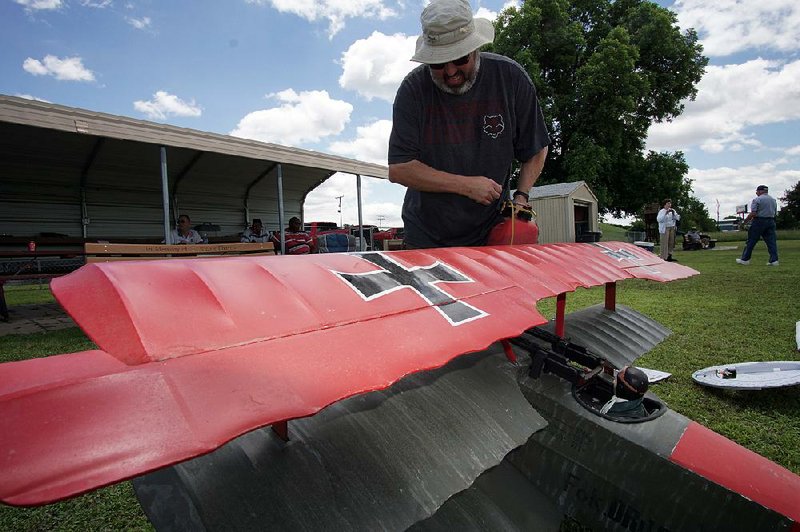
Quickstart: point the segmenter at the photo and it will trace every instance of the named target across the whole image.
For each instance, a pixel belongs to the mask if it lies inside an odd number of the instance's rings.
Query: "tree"
[[[715,222],[709,215],[706,207],[700,200],[693,196],[689,196],[680,200],[676,207],[681,217],[680,224],[681,229],[684,233],[694,227],[701,231],[705,232],[716,231],[717,227]]]
[[[636,213],[646,203],[680,195],[686,188],[686,168],[682,154],[643,154],[647,131],[652,123],[672,119],[682,112],[684,99],[693,99],[707,62],[693,29],[681,34],[674,13],[651,2],[639,0],[525,0],[520,8],[509,8],[500,15],[495,23],[496,35],[492,50],[516,60],[529,72],[536,86],[552,139],[548,160],[540,180],[542,184],[585,180],[598,197],[601,210],[619,215]],[[654,166],[662,170],[655,175],[650,172]]]
[[[777,214],[776,219],[776,229],[788,230],[795,229],[800,227],[800,222],[792,216],[792,214],[785,208],[780,210]]]
[[[793,229],[800,226],[800,180],[793,188],[785,191],[784,195],[780,199],[781,203],[785,204],[778,213],[776,220],[777,226],[782,229]]]

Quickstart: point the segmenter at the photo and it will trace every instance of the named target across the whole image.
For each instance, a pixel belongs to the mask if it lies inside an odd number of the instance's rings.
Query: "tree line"
[[[645,206],[670,197],[681,214],[683,227],[696,227],[704,232],[717,229],[705,206],[692,192],[692,182],[687,176],[689,168],[682,152],[656,152],[645,149],[648,130],[653,123],[673,120],[684,111],[684,101],[696,98],[698,84],[708,63],[694,29],[680,30],[675,13],[648,0],[524,0],[519,8],[512,7],[503,11],[495,22],[496,37],[489,50],[514,59],[523,66],[534,82],[551,136],[548,159],[538,184],[586,181],[597,197],[601,213],[642,218]],[[796,186],[779,199],[787,205],[780,211],[777,222],[781,228],[800,226],[798,190]]]

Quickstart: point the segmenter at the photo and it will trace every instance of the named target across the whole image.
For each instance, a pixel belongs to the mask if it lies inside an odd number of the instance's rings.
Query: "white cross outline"
[[[474,310],[477,315],[456,323],[436,304],[414,287],[410,285],[397,286],[385,291],[367,297],[351,283],[345,279],[342,275],[354,275],[363,276],[384,273],[391,275],[391,272],[382,268],[378,265],[362,257],[363,260],[381,269],[361,273],[341,272],[334,270],[329,270],[364,300],[368,302],[399,290],[410,289],[447,320],[450,325],[455,327],[489,316],[490,314],[462,300],[456,298],[436,285],[441,282],[452,283],[473,283],[477,281],[450,265],[439,260],[428,266],[413,266],[409,268],[381,252],[368,252],[378,254],[386,260],[409,272],[420,270],[430,270],[440,265],[466,279],[465,281],[436,281],[427,284],[449,298],[462,304]],[[353,255],[361,255],[361,252]]]
[[[594,243],[592,244],[603,249],[602,253],[620,262],[627,260],[644,269],[656,273],[662,273],[661,271],[652,266],[642,264],[644,258],[633,252],[627,249],[620,248],[616,250],[598,243]],[[615,257],[614,254],[621,254],[624,256]]]

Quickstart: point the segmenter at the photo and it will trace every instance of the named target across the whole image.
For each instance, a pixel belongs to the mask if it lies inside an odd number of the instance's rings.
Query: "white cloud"
[[[367,162],[385,165],[387,164],[388,143],[392,125],[391,120],[379,120],[366,126],[357,127],[357,138],[352,141],[338,141],[331,144],[328,150],[333,153]]]
[[[698,85],[698,94],[695,102],[686,102],[685,112],[672,122],[652,125],[649,132],[648,147],[655,150],[674,149],[686,149],[692,146],[698,146],[705,152],[718,153],[728,149],[735,150],[744,147],[761,147],[760,142],[744,131],[749,127],[792,121],[800,119],[800,60],[784,64],[759,58],[739,65],[709,66],[705,75]]]
[[[144,16],[146,17],[138,18],[130,17],[126,17],[126,21],[132,26],[137,29],[142,30],[147,29],[151,24],[151,18]]]
[[[416,37],[402,34],[387,35],[374,31],[368,38],[355,41],[342,55],[341,63],[343,72],[339,79],[339,84],[342,88],[355,91],[368,100],[376,98],[392,103],[396,92],[406,74],[419,64],[409,60],[414,53]]]
[[[14,95],[17,97],[35,101],[38,101],[46,103],[52,103],[51,101],[37,97],[33,96],[29,94],[24,94],[18,93]]]
[[[369,37],[355,41],[341,56],[342,74],[339,79],[339,85],[343,88],[355,91],[369,101],[376,98],[392,103],[396,92],[405,75],[419,64],[409,60],[414,53],[417,36],[400,33],[388,35],[375,31]],[[475,16],[495,20],[499,14],[482,7],[475,12]],[[519,0],[511,0],[504,5],[502,9],[512,6],[519,7]]]
[[[671,8],[677,13],[680,27],[696,29],[703,45],[705,54],[711,56],[724,56],[751,49],[772,50],[787,52],[800,50],[800,4],[795,0],[722,0],[714,2],[706,0],[677,0]]]
[[[798,145],[791,148],[787,149],[785,153],[788,155],[792,156],[796,155],[800,155],[800,145]]]
[[[63,5],[61,0],[14,0],[18,4],[24,6],[29,10],[45,10],[58,9]]]
[[[499,13],[490,10],[484,7],[480,7],[477,11],[474,12],[474,16],[478,18],[484,18],[493,21],[495,21]],[[499,11],[503,11],[509,7],[513,7],[519,9],[521,5],[521,0],[508,0],[502,7]]]
[[[28,72],[34,75],[50,75],[59,80],[76,81],[94,81],[95,78],[93,72],[83,66],[81,57],[70,57],[62,59],[52,55],[46,55],[42,61],[28,57],[23,64],[23,69]]]
[[[166,120],[169,116],[190,117],[200,117],[202,113],[202,109],[196,104],[194,100],[187,102],[176,96],[164,91],[157,91],[149,101],[135,101],[133,105],[136,110],[144,114],[150,119],[155,120]]]
[[[356,177],[350,174],[336,173],[315,189],[307,196],[304,205],[305,221],[323,221],[339,223],[357,223],[357,200]],[[362,203],[367,204],[366,198],[368,194],[369,184],[366,180],[362,180]],[[341,196],[341,216],[339,212],[339,196]]]
[[[113,5],[113,0],[81,0],[81,5],[85,7],[97,8],[102,9]]]
[[[278,93],[268,95],[269,98],[274,98],[281,102],[280,106],[251,112],[241,119],[230,135],[293,146],[308,142],[317,142],[322,138],[341,133],[348,122],[354,107],[345,101],[332,99],[326,91],[306,91],[298,93],[291,89],[287,89]]]
[[[348,224],[358,224],[356,177],[350,174],[337,173],[311,192],[306,198],[304,205],[305,221],[324,221]],[[363,177],[362,182],[362,219],[364,224],[377,225],[384,227],[401,227],[403,223],[401,217],[402,201],[405,188],[382,179]],[[340,217],[338,196],[342,196]]]
[[[800,179],[800,170],[789,168],[785,160],[777,160],[761,164],[750,165],[736,168],[728,167],[721,167],[700,170],[695,168],[690,169],[687,177],[693,180],[693,192],[706,206],[712,218],[716,219],[716,200],[720,201],[720,219],[735,213],[735,206],[749,204],[755,194],[755,187],[761,184],[769,185],[771,195],[777,199],[783,196],[784,191],[793,187]]]
[[[346,19],[359,17],[383,20],[397,16],[397,12],[384,4],[384,0],[246,0],[249,4],[268,5],[281,12],[294,14],[311,22],[327,18],[329,24],[328,31],[329,38],[331,38],[344,28]]]
[[[347,174],[335,174],[307,196],[304,206],[307,220],[340,222],[337,196],[342,196],[342,219],[344,223],[357,224],[358,220],[356,183],[354,176]],[[382,179],[362,178],[362,217],[365,224],[380,225],[384,227],[395,227],[402,226],[401,210],[405,187]],[[368,125],[357,128],[357,138],[352,141],[340,141],[332,143],[327,150],[333,153],[367,162],[385,165],[386,161],[391,121],[379,120]]]
[[[337,197],[342,195],[342,218],[345,223],[357,224],[358,220],[356,187],[354,176],[346,174],[337,174],[315,189],[307,196],[304,208],[307,220],[328,221],[339,222],[338,203]],[[382,179],[362,178],[362,187],[363,223],[368,224],[395,227],[403,226],[401,211],[405,187]],[[357,128],[357,138],[352,141],[340,141],[332,143],[327,150],[333,153],[367,162],[385,165],[387,156],[388,140],[391,129],[391,120],[378,120],[370,124]]]

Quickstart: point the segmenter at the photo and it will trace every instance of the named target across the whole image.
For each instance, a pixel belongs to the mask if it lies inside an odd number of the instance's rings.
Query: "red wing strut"
[[[423,250],[377,253],[93,263],[51,283],[56,298],[100,349],[0,365],[0,500],[13,505],[33,505],[49,503],[207,453],[253,428],[306,416],[348,396],[387,387],[409,373],[439,367],[458,355],[481,350],[497,340],[517,336],[527,329],[547,321],[536,311],[536,301],[565,292],[631,278],[667,281],[695,275],[694,269],[667,262],[633,245],[613,242],[594,244],[564,244]]]

